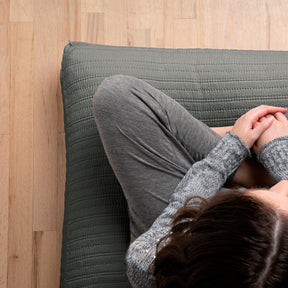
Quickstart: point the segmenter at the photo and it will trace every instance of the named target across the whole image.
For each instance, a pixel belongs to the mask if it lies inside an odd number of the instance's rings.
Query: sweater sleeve
[[[214,149],[210,152],[206,158],[194,164],[188,171],[176,188],[170,199],[169,204],[153,224],[149,230],[137,238],[130,246],[126,256],[127,270],[127,274],[132,287],[143,288],[153,287],[152,282],[152,277],[151,273],[152,265],[155,256],[157,244],[161,238],[169,233],[173,217],[177,210],[182,207],[187,199],[193,196],[200,196],[204,198],[209,198],[215,195],[218,190],[223,186],[229,175],[233,173],[238,167],[242,161],[251,156],[250,151],[241,139],[231,132],[227,132]]]
[[[262,146],[257,155],[257,159],[267,170],[274,179],[278,182],[282,180],[288,180],[288,136],[285,136],[274,139]]]

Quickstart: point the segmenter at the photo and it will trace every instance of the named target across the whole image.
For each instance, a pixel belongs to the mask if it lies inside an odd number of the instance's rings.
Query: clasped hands
[[[261,148],[261,147],[270,141],[276,138],[284,136],[288,136],[288,121],[284,114],[287,110],[286,108],[270,106],[262,105],[257,107],[250,110],[239,118],[235,123],[231,131],[233,133],[242,139],[249,149],[251,149],[256,155]]]

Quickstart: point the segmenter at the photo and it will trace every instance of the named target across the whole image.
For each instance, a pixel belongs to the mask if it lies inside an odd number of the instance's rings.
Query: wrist
[[[262,164],[256,161],[256,159],[252,158],[248,159],[241,163],[241,164],[237,170],[234,177],[232,181],[232,185],[242,186],[246,188],[261,187],[267,187],[271,186],[275,184],[275,181]]]

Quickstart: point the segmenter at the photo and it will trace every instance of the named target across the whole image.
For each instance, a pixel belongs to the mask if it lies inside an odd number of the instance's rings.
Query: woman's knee
[[[137,85],[138,79],[134,77],[130,76],[122,75],[116,75],[110,76],[105,78],[99,86],[93,98],[93,104],[95,114],[98,110],[107,109],[113,109],[114,106],[122,106],[121,104],[127,97],[131,97],[131,92],[136,85]]]
[[[111,102],[118,101],[120,97],[124,97],[128,95],[130,92],[133,87],[138,84],[137,83],[138,79],[134,77],[130,76],[122,75],[113,75],[115,76],[110,76],[105,78],[99,86],[93,98],[94,103],[97,103],[97,101],[102,101],[100,102],[107,101],[109,105],[110,103]]]
[[[132,76],[120,75],[116,75],[105,78],[99,86],[93,98],[93,110],[96,122],[104,122],[107,117],[111,120],[111,117],[121,119],[125,113],[129,112],[133,112],[134,110],[139,108],[139,98],[137,101],[137,91],[139,91],[139,85],[143,85],[142,81]]]

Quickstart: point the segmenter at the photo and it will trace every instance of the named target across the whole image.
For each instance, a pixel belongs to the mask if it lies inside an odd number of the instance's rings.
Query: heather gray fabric
[[[150,288],[155,287],[151,273],[159,240],[168,235],[172,222],[173,216],[185,203],[189,199],[194,196],[199,196],[208,199],[214,196],[221,189],[229,174],[237,168],[243,161],[251,156],[251,152],[242,140],[238,136],[228,131],[214,149],[202,160],[196,163],[192,166],[176,188],[166,208],[155,221],[149,230],[136,239],[129,247],[127,255],[127,271],[130,282],[133,288]],[[271,174],[275,180],[279,181],[288,179],[288,136],[274,139],[263,146],[257,155],[261,162]]]
[[[94,105],[94,111],[97,127],[107,156],[115,174],[120,183],[128,203],[130,222],[130,229],[132,241],[150,228],[153,223],[168,204],[171,196],[178,184],[188,171],[192,164],[203,159],[217,144],[221,140],[220,136],[203,123],[196,119],[182,106],[171,98],[143,81],[131,76],[121,75],[108,77],[100,84],[93,99]]]
[[[202,160],[194,164],[188,171],[185,176],[177,186],[170,199],[169,204],[161,214],[155,221],[149,230],[136,239],[130,246],[127,253],[127,273],[131,284],[133,288],[150,288],[155,287],[151,271],[153,271],[152,264],[156,254],[156,248],[159,240],[168,235],[174,214],[182,207],[188,199],[194,196],[199,196],[208,199],[214,196],[221,189],[229,174],[233,172],[245,159],[251,157],[251,152],[240,138],[231,132],[227,132],[223,138],[209,154]]]
[[[73,42],[66,46],[63,55],[61,74],[61,82],[63,99],[66,149],[66,184],[61,269],[61,288],[130,287],[126,276],[125,255],[129,242],[129,222],[125,198],[108,162],[94,121],[92,99],[98,87],[105,77],[117,74],[131,75],[144,80],[180,103],[196,118],[211,126],[232,125],[237,118],[248,110],[263,103],[287,107],[287,84],[288,75],[287,71],[288,53],[283,51],[253,51],[190,49],[165,49],[105,46]]]

